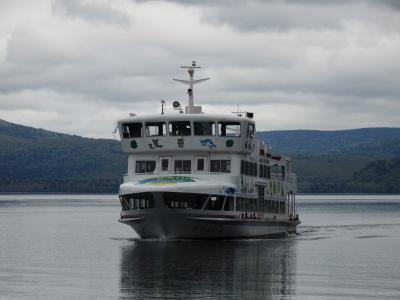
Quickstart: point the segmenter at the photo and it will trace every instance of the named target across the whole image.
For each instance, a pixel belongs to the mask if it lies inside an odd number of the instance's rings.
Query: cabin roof
[[[152,122],[161,121],[170,121],[168,120],[174,121],[178,120],[201,121],[234,121],[238,122],[247,121],[254,124],[254,120],[247,118],[244,116],[240,117],[235,115],[213,114],[185,114],[171,113],[169,114],[156,114],[148,115],[134,116],[118,120],[118,123],[139,122],[143,122],[148,121]]]

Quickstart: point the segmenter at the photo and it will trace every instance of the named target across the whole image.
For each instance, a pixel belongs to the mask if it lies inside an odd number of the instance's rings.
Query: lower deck
[[[250,238],[281,235],[296,232],[296,228],[299,223],[298,216],[293,209],[289,207],[287,199],[276,200],[261,198],[243,198],[230,195],[219,195],[192,193],[164,192],[148,192],[124,195],[120,195],[120,199],[122,208],[121,217],[119,221],[132,227],[141,238],[158,238],[162,239],[191,238]]]
[[[200,193],[174,192],[142,192],[123,195],[119,195],[122,209],[122,216],[128,212],[132,213],[150,210],[156,208],[161,208],[179,210],[187,210],[205,213],[218,212],[247,219],[274,218],[281,218],[293,220],[298,218],[295,207],[295,195],[289,194],[284,198],[254,197],[241,197],[234,195],[224,195]]]

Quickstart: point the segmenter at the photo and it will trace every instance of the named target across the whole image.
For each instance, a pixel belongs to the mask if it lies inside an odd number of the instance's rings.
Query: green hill
[[[77,136],[57,133],[14,124],[0,120],[0,192],[117,192],[122,174],[126,172],[126,157],[121,151],[120,143],[113,140],[84,138]]]
[[[94,139],[58,133],[19,125],[0,120],[0,192],[70,192],[115,193],[127,168],[127,157],[122,153],[119,141],[104,139]],[[400,128],[368,128],[362,129],[335,131],[323,131],[301,130],[259,132],[257,137],[271,144],[274,153],[285,153],[292,156],[294,169],[298,176],[300,192],[330,193],[349,192],[398,192],[399,173],[394,171],[397,167],[395,158],[400,158]],[[380,167],[387,171],[383,177]]]
[[[290,155],[303,156],[307,157],[311,155],[349,155],[368,156],[373,155],[389,157],[393,157],[400,156],[400,128],[363,128],[361,129],[329,131],[307,130],[272,131],[262,132],[257,133],[258,138],[269,142],[273,147],[273,151],[286,153]]]
[[[390,193],[400,193],[400,159],[394,159],[390,160],[380,160],[372,162],[362,169],[355,173],[353,179],[346,183],[346,187],[349,191],[356,192],[361,192],[359,191],[367,192]]]
[[[309,193],[363,192],[381,192],[385,190],[383,182],[373,185],[364,184],[360,185],[350,184],[353,180],[354,174],[370,163],[379,160],[389,160],[400,156],[400,128],[365,128],[361,129],[330,131],[304,130],[278,131],[262,132],[258,133],[258,138],[262,139],[272,145],[273,153],[285,153],[292,156],[294,169],[298,176],[299,191]]]

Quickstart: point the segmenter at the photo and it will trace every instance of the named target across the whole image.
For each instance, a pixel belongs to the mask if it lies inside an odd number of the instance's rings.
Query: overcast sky
[[[130,113],[145,114],[160,112],[160,99],[165,99],[170,105],[174,99],[186,104],[186,87],[170,79],[175,78],[186,79],[187,75],[179,66],[195,60],[203,67],[196,73],[196,77],[212,77],[209,81],[195,86],[195,103],[201,105],[206,112],[231,114],[239,103],[244,111],[254,111],[258,130],[309,129],[325,130],[383,126],[400,127],[400,1],[393,0],[281,1],[204,1],[64,0],[0,0],[0,119],[55,131],[86,136],[111,138],[114,122]]]

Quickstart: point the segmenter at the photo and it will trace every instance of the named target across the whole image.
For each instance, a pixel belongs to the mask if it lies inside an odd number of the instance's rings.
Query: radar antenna
[[[186,109],[186,113],[190,114],[193,113],[200,113],[195,111],[195,108],[193,100],[193,85],[210,79],[211,78],[206,78],[195,80],[193,79],[194,73],[194,69],[197,69],[202,67],[196,65],[196,61],[192,61],[192,62],[191,66],[180,66],[180,68],[188,69],[189,76],[189,80],[173,79],[173,80],[184,84],[189,85],[188,92],[188,105]]]
[[[246,113],[244,111],[240,111],[239,106],[239,104],[237,104],[237,111],[235,112],[231,112],[235,114],[236,114],[236,115],[241,117],[243,114],[244,113]]]

